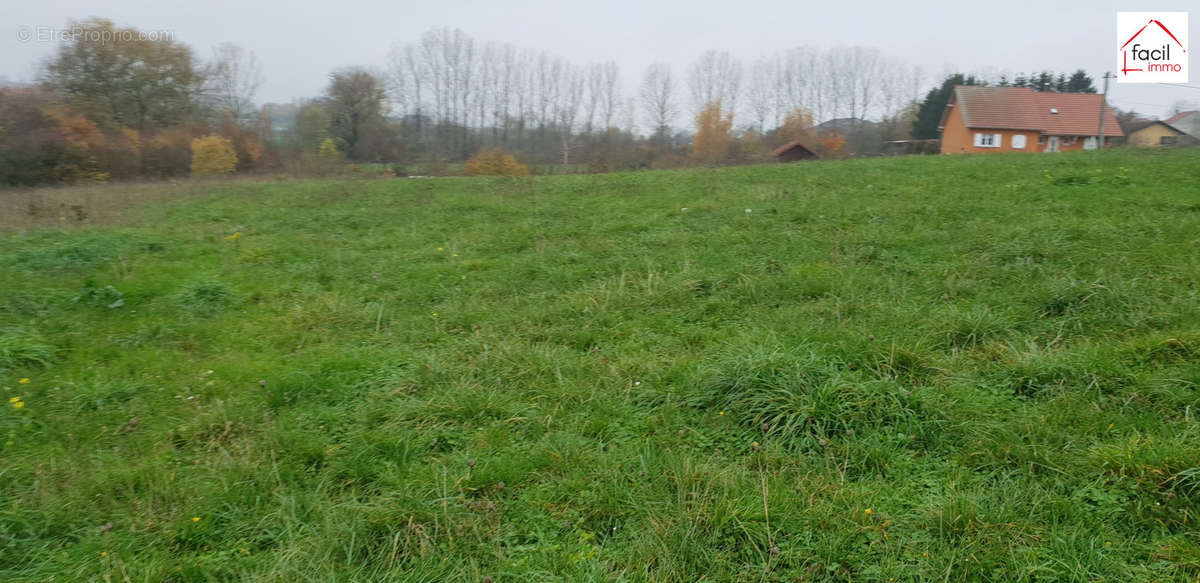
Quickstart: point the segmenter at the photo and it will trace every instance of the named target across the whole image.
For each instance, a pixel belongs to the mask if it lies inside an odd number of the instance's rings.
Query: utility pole
[[[1105,140],[1105,110],[1107,97],[1107,93],[1109,85],[1109,80],[1116,77],[1110,72],[1106,72],[1103,78],[1104,82],[1104,91],[1103,91],[1099,117],[1099,140],[1098,149],[1103,149]]]

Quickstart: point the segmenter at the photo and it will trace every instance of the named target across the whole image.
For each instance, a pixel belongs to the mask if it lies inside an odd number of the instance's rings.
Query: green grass
[[[706,170],[534,178],[213,183],[204,195],[135,207],[120,223],[0,235],[0,388],[0,579],[8,581],[1196,581],[1200,569],[1200,152],[1196,150],[884,159]]]

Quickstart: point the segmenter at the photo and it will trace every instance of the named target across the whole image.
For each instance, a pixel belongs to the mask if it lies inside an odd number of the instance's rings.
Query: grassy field
[[[128,208],[0,234],[0,444],[0,579],[7,581],[1197,581],[1200,562],[1200,149],[1172,151],[903,158],[703,170],[538,178],[239,182],[48,191],[45,196],[99,206],[124,191]],[[40,192],[0,193],[36,202]]]

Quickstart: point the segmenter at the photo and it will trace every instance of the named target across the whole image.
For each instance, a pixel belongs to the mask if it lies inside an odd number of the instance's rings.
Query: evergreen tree
[[[1067,83],[1067,91],[1079,93],[1096,93],[1097,91],[1093,84],[1093,80],[1084,70],[1080,69],[1071,75]]]
[[[1068,92],[1068,81],[1065,74],[1061,73],[1056,77],[1054,90],[1057,92]]]
[[[938,129],[945,109],[957,85],[980,85],[984,84],[973,76],[965,76],[959,72],[945,78],[940,86],[930,90],[921,104],[913,124],[912,135],[914,139],[935,139],[939,137]]]
[[[1034,91],[1044,92],[1053,90],[1054,80],[1053,72],[1048,71],[1043,71],[1031,78],[1030,83]]]

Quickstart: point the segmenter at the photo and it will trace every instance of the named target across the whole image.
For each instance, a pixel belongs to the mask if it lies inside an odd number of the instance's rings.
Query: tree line
[[[330,73],[323,94],[291,104],[256,104],[264,73],[253,53],[230,43],[217,46],[206,60],[177,40],[133,34],[84,34],[63,42],[45,65],[37,85],[0,90],[0,184],[14,185],[183,175],[198,171],[315,170],[343,167],[340,161],[394,163],[398,173],[414,162],[432,167],[463,162],[479,151],[512,153],[523,163],[583,168],[591,171],[766,161],[774,147],[798,139],[829,157],[868,152],[866,142],[928,136],[933,112],[940,113],[954,83],[983,83],[969,76],[951,75],[923,96],[924,72],[868,47],[796,48],[746,62],[727,52],[709,50],[680,72],[663,62],[648,65],[628,92],[616,62],[576,64],[548,52],[525,50],[509,44],[478,41],[459,30],[439,28],[393,46],[381,67],[351,67]],[[1090,77],[1080,70],[1070,76],[1048,72],[997,82],[1046,90],[1094,91]],[[121,32],[112,21],[96,18],[71,23],[82,30]]]

